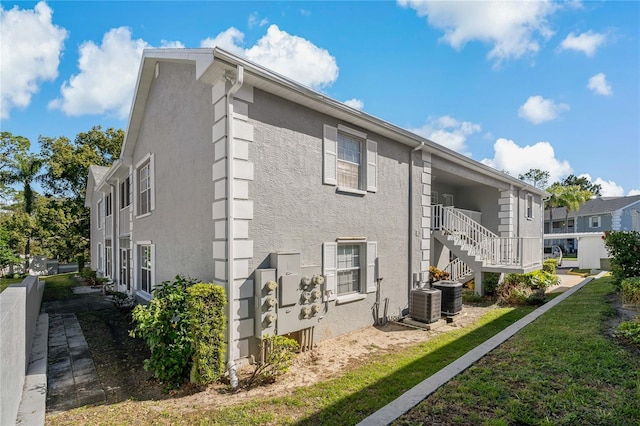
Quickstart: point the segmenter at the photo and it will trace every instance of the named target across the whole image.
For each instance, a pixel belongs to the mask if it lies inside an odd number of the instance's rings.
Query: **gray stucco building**
[[[91,267],[114,280],[118,289],[135,295],[138,300],[150,300],[155,284],[181,274],[225,286],[229,301],[229,358],[234,361],[256,353],[258,339],[266,333],[293,334],[302,340],[321,340],[373,324],[372,310],[378,287],[380,300],[386,300],[389,317],[406,315],[411,288],[425,283],[430,265],[474,276],[480,293],[482,272],[522,272],[541,268],[544,192],[392,124],[366,114],[218,48],[212,49],[145,49],[120,160],[107,169],[91,168],[86,204],[92,208]]]

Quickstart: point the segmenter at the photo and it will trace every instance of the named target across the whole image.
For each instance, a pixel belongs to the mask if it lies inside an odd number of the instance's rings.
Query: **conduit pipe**
[[[421,144],[411,149],[409,161],[409,179],[408,192],[409,190],[408,199],[408,211],[409,217],[408,224],[408,246],[409,244],[408,253],[408,291],[407,296],[409,301],[413,284],[413,264],[414,222],[413,199],[413,154],[417,151],[421,151],[425,145],[424,141],[419,143]]]
[[[244,70],[243,66],[237,65],[237,75],[234,83],[227,93],[227,109],[226,150],[227,157],[226,166],[226,195],[227,201],[226,205],[227,221],[227,255],[226,274],[228,286],[228,304],[229,308],[228,317],[228,348],[227,371],[229,375],[230,383],[231,388],[235,389],[238,385],[238,380],[235,362],[237,357],[236,338],[236,331],[234,326],[235,312],[234,306],[235,294],[235,281],[233,264],[234,260],[234,220],[235,216],[234,199],[234,146],[233,142],[234,136],[234,122],[233,97],[242,86],[244,81]]]

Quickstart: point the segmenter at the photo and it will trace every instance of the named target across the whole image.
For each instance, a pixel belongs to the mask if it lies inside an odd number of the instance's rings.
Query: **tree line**
[[[38,138],[40,153],[30,152],[31,140],[6,132],[0,132],[0,268],[20,262],[18,255],[25,254],[25,270],[29,269],[29,255],[40,255],[63,262],[77,261],[82,266],[89,256],[90,210],[84,205],[89,165],[110,166],[119,156],[124,138],[124,130],[110,128],[103,130],[101,126],[94,126],[87,132],[79,133],[73,141],[64,136],[54,138],[42,136]]]

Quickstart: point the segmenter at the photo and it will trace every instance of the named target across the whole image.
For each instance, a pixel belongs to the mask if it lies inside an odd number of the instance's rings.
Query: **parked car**
[[[562,266],[562,259],[563,255],[562,250],[558,245],[554,245],[550,246],[545,246],[544,249],[544,258],[545,260],[551,258],[553,258],[557,260],[557,266]]]

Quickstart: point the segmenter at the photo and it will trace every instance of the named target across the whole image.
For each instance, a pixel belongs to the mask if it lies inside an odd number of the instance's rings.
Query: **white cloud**
[[[52,23],[52,10],[45,2],[39,2],[33,10],[29,9],[20,10],[17,6],[10,10],[6,10],[0,6],[0,73],[2,80],[0,87],[0,118],[5,119],[9,117],[10,110],[15,107],[24,108],[29,105],[33,94],[37,93],[42,82],[55,80],[58,75],[58,68],[61,54],[67,34],[66,30]]]
[[[599,177],[593,180],[590,174],[582,174],[577,177],[583,177],[592,183],[596,184],[601,186],[601,195],[604,197],[617,197],[624,196],[624,188],[613,181],[607,181]]]
[[[605,96],[609,96],[613,94],[612,87],[610,83],[606,79],[606,75],[603,73],[598,73],[589,79],[587,87],[595,93]]]
[[[628,196],[640,195],[640,189],[634,189],[629,191]]]
[[[585,53],[589,57],[593,57],[597,48],[606,42],[606,35],[592,32],[593,31],[589,31],[576,36],[573,32],[568,34],[566,38],[561,42],[560,47],[561,50],[572,50]]]
[[[201,47],[219,47],[237,55],[244,56],[244,50],[242,46],[244,39],[244,33],[233,27],[231,27],[212,38],[208,38],[201,41]]]
[[[519,116],[535,124],[539,124],[548,121],[556,119],[561,113],[570,109],[569,105],[561,103],[557,105],[552,99],[545,99],[541,96],[530,96],[525,103],[520,107],[518,112]]]
[[[243,48],[244,34],[233,27],[219,34],[215,38],[202,40],[201,47],[210,47],[219,46],[268,68],[305,85],[318,89],[328,86],[338,78],[338,67],[334,57],[326,50],[318,47],[306,39],[293,35],[279,29],[278,25],[272,24],[268,29],[266,34],[258,40],[256,44],[247,49]]]
[[[362,110],[364,108],[364,104],[362,100],[354,98],[349,100],[344,101],[344,104],[358,110]]]
[[[535,168],[542,170],[548,171],[550,175],[549,182],[559,181],[568,175],[573,171],[568,161],[562,161],[556,158],[554,149],[549,142],[539,142],[533,145],[529,145],[522,147],[511,140],[500,138],[494,144],[494,159],[482,159],[482,163],[499,170],[507,171],[512,176],[517,176]]]
[[[161,39],[161,47],[164,48],[185,48],[185,46],[182,42],[178,41],[168,41],[163,39],[162,41]]]
[[[469,41],[478,41],[492,45],[492,49],[488,54],[488,58],[495,59],[499,62],[504,59],[518,58],[526,54],[535,54],[539,49],[539,39],[548,40],[553,34],[545,19],[559,7],[550,1],[505,2],[491,1],[449,1],[397,0],[400,6],[413,8],[421,18],[426,16],[430,25],[445,32],[442,40],[459,50]]]
[[[120,118],[125,118],[129,112],[142,52],[148,45],[143,39],[131,40],[131,31],[125,27],[112,29],[105,34],[100,47],[91,41],[84,42],[79,49],[80,56],[78,62],[80,72],[64,82],[61,88],[62,98],[57,98],[49,103],[49,108],[60,109],[68,115],[99,114],[103,113],[112,114]]]
[[[254,12],[249,16],[248,21],[248,27],[251,28],[258,26],[258,27],[262,27],[268,24],[269,20],[265,18],[260,19],[259,16],[258,12]]]
[[[466,155],[471,156],[466,145],[467,137],[482,130],[479,124],[466,121],[460,121],[450,116],[442,116],[437,118],[429,118],[426,124],[419,128],[409,129],[410,131],[426,138],[455,151]]]

